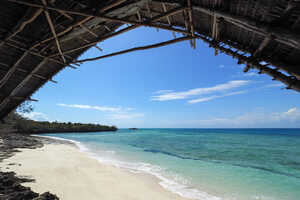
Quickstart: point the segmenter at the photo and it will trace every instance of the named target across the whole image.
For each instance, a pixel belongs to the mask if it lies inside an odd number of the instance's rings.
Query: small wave
[[[116,167],[125,169],[133,173],[145,173],[150,174],[156,177],[160,180],[159,184],[165,189],[169,191],[179,195],[185,198],[191,199],[208,200],[223,200],[219,197],[217,197],[184,184],[179,183],[179,181],[175,181],[176,179],[182,182],[186,182],[182,177],[176,176],[175,180],[169,179],[162,175],[162,171],[165,170],[159,166],[147,163],[141,162],[133,163],[135,162],[127,162],[99,156],[91,151],[86,146],[81,143],[77,141],[51,136],[41,136],[43,137],[67,141],[71,142],[77,145],[81,152],[88,153],[89,157],[97,160],[101,163],[111,165]],[[116,152],[112,150],[106,150],[105,152],[112,154],[115,154]]]
[[[79,148],[81,152],[89,152],[89,149],[83,145],[79,142],[74,140],[62,138],[53,136],[46,136],[42,135],[44,136],[38,135],[30,135],[32,136],[41,137],[48,138],[56,140],[67,141],[73,143]]]

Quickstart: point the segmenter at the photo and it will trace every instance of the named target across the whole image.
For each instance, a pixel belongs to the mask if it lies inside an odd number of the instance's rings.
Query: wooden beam
[[[12,33],[7,35],[4,39],[0,44],[0,48],[4,43],[5,45],[5,42],[13,37],[23,30],[25,27],[27,25],[34,21],[42,12],[43,10],[42,8],[38,8],[34,13],[29,16],[26,16],[29,14],[25,14],[24,18],[23,16],[22,18],[13,29]]]
[[[75,61],[81,63],[91,61],[99,60],[105,58],[114,56],[124,54],[131,52],[144,50],[161,47],[172,44],[183,41],[191,39],[192,37],[188,36],[190,37],[183,37],[167,41],[150,45],[137,47],[121,51],[110,54],[105,55],[93,58],[91,58]]]
[[[58,38],[53,24],[52,20],[48,11],[49,10],[44,10],[45,15],[47,20],[50,27],[50,29],[55,39],[57,47],[58,50],[64,63],[66,63],[66,60],[63,54]],[[45,7],[46,5],[47,7],[47,3],[46,0],[41,0]]]

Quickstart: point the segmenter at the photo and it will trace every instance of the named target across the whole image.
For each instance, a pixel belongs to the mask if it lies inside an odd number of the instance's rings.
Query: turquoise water
[[[142,129],[135,131],[122,129],[116,132],[61,134],[48,134],[48,135],[76,141],[88,148],[92,156],[103,162],[127,169],[135,173],[147,172],[160,178],[162,187],[189,198],[208,200],[293,200],[300,200],[300,129]]]

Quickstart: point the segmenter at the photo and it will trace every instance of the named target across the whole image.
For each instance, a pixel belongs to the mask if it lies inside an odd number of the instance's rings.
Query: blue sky
[[[285,87],[280,82],[272,81],[268,75],[260,75],[254,70],[243,74],[243,65],[237,65],[237,61],[226,55],[222,54],[214,57],[214,50],[199,40],[196,50],[192,49],[187,41],[160,48],[131,53],[82,64],[77,70],[67,68],[54,77],[58,84],[48,83],[32,96],[40,102],[33,103],[34,111],[26,116],[36,120],[66,121],[115,125],[119,127],[191,128],[240,127],[300,127],[300,94],[294,91],[281,89]],[[173,33],[149,28],[140,28],[99,44],[103,51],[102,53],[94,47],[80,57],[82,58],[94,57],[134,47],[172,39]]]

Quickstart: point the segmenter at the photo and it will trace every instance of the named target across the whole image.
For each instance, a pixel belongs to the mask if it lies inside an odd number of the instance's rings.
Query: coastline
[[[78,146],[62,139],[54,139],[61,142],[52,142],[53,138],[37,136],[43,138],[44,144],[43,148],[31,149],[18,149],[21,151],[13,156],[4,160],[0,165],[2,171],[14,171],[17,175],[29,177],[36,180],[35,182],[25,183],[23,185],[31,188],[33,191],[41,193],[49,191],[55,194],[61,199],[70,199],[74,200],[79,199],[117,199],[142,199],[165,199],[184,200],[185,198],[166,190],[160,186],[158,178],[151,175],[142,173],[136,174],[123,169],[101,163],[95,159],[91,158],[87,152],[80,150]],[[21,165],[9,165],[11,163],[17,163]],[[10,169],[5,169],[8,165]]]

